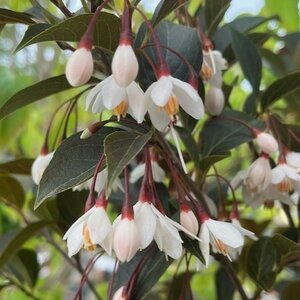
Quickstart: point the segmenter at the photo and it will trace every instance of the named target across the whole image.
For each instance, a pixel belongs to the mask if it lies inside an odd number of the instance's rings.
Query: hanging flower
[[[157,162],[152,160],[151,163],[152,168],[153,178],[155,182],[163,182],[163,179],[164,181],[166,175],[164,170],[161,168]],[[142,163],[133,169],[130,175],[130,182],[133,183],[134,183],[144,176],[145,172],[145,163]]]
[[[156,82],[152,83],[145,93],[145,97],[152,123],[157,130],[163,131],[173,119],[178,112],[180,106],[191,116],[196,119],[202,118],[204,114],[204,107],[201,99],[196,90],[193,86],[169,75],[163,75]]]
[[[289,166],[297,170],[298,171],[300,171],[300,153],[298,152],[289,151],[285,156],[286,162]]]
[[[73,53],[69,59],[66,66],[66,77],[68,81],[72,86],[76,87],[84,84],[88,82],[91,77],[93,73],[94,66],[93,65],[93,60],[91,50],[84,47],[80,47],[75,51]]]
[[[76,221],[69,229],[64,235],[63,240],[67,240],[68,252],[69,258],[79,252],[82,247],[89,251],[94,251],[97,244],[101,246],[109,255],[111,255],[112,247],[112,230],[111,223],[109,219],[104,206],[95,205]]]
[[[100,113],[106,109],[112,110],[114,115],[121,116],[125,116],[128,112],[139,124],[143,121],[147,108],[144,98],[144,94],[142,90],[136,82],[133,82],[125,88],[118,85],[112,75],[105,79],[93,88],[89,93],[86,100],[86,111],[90,110],[94,113]]]
[[[38,155],[38,156],[33,163],[32,166],[31,170],[32,178],[35,184],[39,185],[40,182],[42,177],[45,170],[48,166],[53,157],[54,153],[55,152],[50,152],[52,153],[42,154]]]
[[[225,98],[222,89],[217,87],[211,86],[207,93],[207,94],[205,98],[205,106],[206,110],[209,114],[213,116],[217,116],[221,114],[224,108],[225,102]]]
[[[198,234],[199,228],[199,224],[197,219],[195,215],[191,209],[185,205],[186,206],[181,206],[180,211],[180,223],[184,228],[190,232],[195,236]],[[193,236],[189,236],[192,238],[193,240]]]
[[[278,151],[278,143],[275,138],[271,135],[265,132],[261,132],[256,130],[254,130],[255,135],[257,144],[261,150],[265,153],[270,154],[275,152]]]
[[[112,300],[126,300],[126,296],[122,295],[124,294],[124,286],[121,286],[114,294]]]

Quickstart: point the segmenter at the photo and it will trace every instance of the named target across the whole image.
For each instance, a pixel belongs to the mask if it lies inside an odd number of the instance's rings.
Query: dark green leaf
[[[14,207],[20,208],[22,207],[25,200],[25,194],[21,184],[14,178],[12,177],[5,176],[1,176],[0,179],[0,199],[5,202],[9,205],[16,206]]]
[[[197,73],[199,73],[202,65],[202,52],[199,39],[195,29],[186,26],[175,24],[167,21],[163,21],[156,27],[155,31],[162,45],[169,47],[176,51],[186,59],[193,67]],[[176,55],[165,49],[163,49],[163,54],[167,61],[170,67],[172,76],[180,79],[184,81],[188,81],[189,73],[188,68]],[[140,66],[138,79],[142,87],[145,89],[156,80],[156,78],[151,67],[145,59],[144,57],[140,56],[139,59]],[[156,50],[152,47],[145,48],[145,50],[151,59],[155,62],[157,62]],[[145,34],[145,27],[142,25],[137,38],[136,46],[139,47]]]
[[[168,267],[169,267],[174,260],[170,258],[166,259],[165,253],[158,251],[151,255],[150,256],[148,252],[148,258],[145,263],[142,269],[138,274],[138,278],[136,283],[134,286],[132,294],[130,299],[135,300],[142,299],[165,272]],[[123,263],[119,268],[115,277],[114,287],[113,289],[115,292],[118,288],[127,283],[131,275],[134,271],[139,262],[142,260],[145,255],[147,255],[146,250],[140,252],[128,263]]]
[[[80,133],[78,133],[65,140],[58,148],[55,153],[41,180],[35,205],[35,209],[46,199],[77,185],[89,179],[92,175],[104,149],[104,140],[106,136],[118,130],[117,128],[104,127],[87,139],[80,139]]]
[[[163,19],[177,8],[181,5],[180,4],[178,0],[168,1],[170,0],[161,0],[155,9],[151,22],[153,26],[157,25]]]
[[[8,261],[11,257],[17,253],[17,252],[25,242],[37,234],[40,230],[46,226],[50,225],[52,223],[45,221],[39,221],[41,222],[32,223],[27,226],[27,227],[20,229],[16,229],[7,233],[0,238],[0,267],[2,267],[4,263]]]
[[[261,100],[261,106],[263,111],[277,100],[285,97],[289,94],[293,92],[294,92],[300,88],[300,73],[299,71],[286,75],[286,76],[279,79],[274,82],[266,89],[262,95]]]
[[[37,256],[35,252],[35,251],[28,249],[20,249],[16,255],[12,257],[4,267],[5,270],[7,270],[15,276],[19,281],[23,283],[27,283],[30,287],[34,287],[36,283],[38,277],[39,269],[39,265],[37,260]]]
[[[16,159],[18,160],[11,161],[4,163],[0,164],[0,173],[8,173],[15,174],[30,175],[31,173],[31,168],[33,161],[33,159]]]
[[[231,2],[231,0],[211,0],[205,2],[205,16],[207,31],[207,35],[210,37],[222,20]]]
[[[184,243],[183,245],[185,249],[186,249],[190,252],[195,256],[205,265],[205,261],[199,246],[199,242],[195,240],[191,240],[191,239],[184,235],[181,235],[182,240],[183,238]]]
[[[18,92],[8,100],[6,102],[0,109],[0,119],[1,119],[20,108],[27,105],[35,102],[39,100],[57,93],[73,88],[68,82],[64,74],[59,76],[53,77],[39,82],[22,90]],[[88,83],[94,83],[99,82],[99,80],[92,78]]]
[[[231,30],[232,37],[232,44],[236,57],[240,64],[245,76],[249,81],[252,86],[254,93],[258,93],[261,80],[262,72],[262,62],[258,52],[255,46],[248,37],[244,35],[233,29]]]
[[[202,172],[206,173],[212,165],[226,158],[230,157],[230,152],[225,152],[227,153],[216,155],[214,155],[208,156],[200,160],[200,164],[199,165]]]
[[[107,136],[105,140],[105,144],[104,149],[106,157],[107,166],[108,172],[108,176],[107,189],[109,194],[113,183],[123,170],[129,163],[143,148],[152,136],[153,132],[151,131],[145,134],[141,134],[133,132],[120,132],[115,132]]]
[[[235,287],[233,284],[231,279],[228,274],[223,267],[220,267],[216,273],[215,278],[216,287],[217,295],[217,299],[220,300],[229,300],[233,299],[233,296],[235,291]]]
[[[18,51],[27,46],[33,44],[41,42],[50,41],[75,42],[79,42],[83,34],[86,30],[92,15],[93,14],[84,14],[76,16],[67,19],[59,23],[48,28],[29,39],[27,33],[22,40],[15,51]],[[95,26],[93,44],[98,47],[102,48],[103,50],[114,51],[118,45],[120,32],[120,23],[119,18],[112,14],[102,12],[97,19],[96,28]]]
[[[36,23],[32,20],[30,15],[26,13],[13,11],[8,9],[0,8],[0,24],[11,24],[18,23],[30,25]]]
[[[224,155],[224,153],[234,148],[239,145],[252,140],[252,135],[249,129],[244,125],[234,120],[240,120],[245,122],[251,126],[258,128],[262,130],[264,127],[264,123],[244,113],[232,110],[226,109],[219,117],[211,118],[205,125],[203,129],[201,138],[202,142],[202,154],[204,159],[206,156],[217,155]]]
[[[251,245],[248,251],[247,260],[247,268],[249,276],[264,290],[269,290],[273,287],[276,277],[277,273],[278,259],[278,253],[273,242],[271,238],[267,237],[262,237]]]

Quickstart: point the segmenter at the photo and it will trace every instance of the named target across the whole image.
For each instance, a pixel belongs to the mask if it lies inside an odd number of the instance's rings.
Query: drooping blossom
[[[217,116],[221,114],[224,108],[225,102],[225,98],[222,89],[217,87],[211,86],[208,91],[205,98],[205,106],[206,110],[209,114],[213,116]]]
[[[180,207],[180,223],[184,228],[190,232],[195,236],[198,234],[199,228],[199,224],[197,219],[193,211],[190,209],[188,205],[184,204],[183,203]],[[189,236],[192,238],[193,240],[193,236]]]
[[[264,153],[271,154],[277,151],[278,151],[278,143],[274,137],[270,134],[265,132],[262,132],[255,130],[254,131],[256,138],[256,142],[259,147]]]
[[[300,171],[300,153],[298,152],[288,151],[285,156],[286,162],[289,166],[297,170],[298,171]]]
[[[45,170],[48,166],[53,157],[54,153],[55,152],[51,152],[46,154],[41,153],[40,156],[39,154],[33,163],[32,165],[31,172],[32,178],[35,184],[39,185],[40,182]]]

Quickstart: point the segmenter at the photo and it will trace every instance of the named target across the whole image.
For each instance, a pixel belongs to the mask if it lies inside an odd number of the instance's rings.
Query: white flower
[[[259,192],[266,189],[270,183],[271,179],[271,169],[268,156],[263,155],[254,161],[249,168],[244,179],[244,182],[246,186],[249,191],[254,192],[258,191]]]
[[[199,243],[200,249],[203,255],[205,262],[207,268],[209,261],[209,244],[211,244],[214,251],[215,251],[226,256],[230,259],[228,252],[235,249],[238,249],[243,246],[244,242],[243,238],[241,234],[237,228],[231,223],[213,220],[212,219],[208,219],[202,223],[199,236],[201,240]]]
[[[224,108],[225,103],[225,99],[224,94],[221,88],[216,87],[212,86],[208,91],[206,96],[205,99],[205,106],[206,110],[209,114],[213,116],[217,116],[221,114]]]
[[[195,236],[198,234],[199,228],[199,224],[197,219],[195,215],[192,210],[181,209],[180,212],[180,224],[190,232],[194,234]],[[193,236],[190,237],[193,239]]]
[[[132,83],[125,88],[118,85],[115,81],[114,77],[111,75],[105,79],[93,88],[89,93],[86,100],[86,110],[90,110],[94,113],[100,113],[106,109],[113,110],[113,113],[118,116],[125,116],[128,112],[138,123],[142,122],[147,109],[145,101],[144,94],[142,90],[137,83],[133,81]]]
[[[126,300],[126,297],[122,295],[124,290],[124,286],[121,286],[114,294],[112,300]]]
[[[52,152],[44,155],[42,154],[38,155],[38,156],[33,163],[32,166],[31,170],[32,178],[35,184],[39,185],[41,179],[45,170],[48,166],[54,154],[54,152]]]
[[[121,87],[126,87],[132,83],[136,79],[138,72],[139,67],[137,59],[131,45],[124,44],[119,45],[114,54],[112,62],[112,73],[117,84]]]
[[[151,161],[152,170],[154,182],[162,182],[165,178],[165,172],[159,165],[156,161]],[[145,172],[145,163],[142,163],[133,169],[130,175],[130,182],[133,183],[134,183],[144,176]]]
[[[99,194],[103,191],[106,185],[108,173],[107,168],[106,168],[97,174],[97,176],[95,184],[95,191]],[[73,191],[81,191],[86,189],[90,189],[92,184],[93,178],[90,178],[90,179],[72,188]],[[114,182],[112,186],[112,190],[115,191],[119,188],[122,192],[123,191],[123,187],[121,182],[119,178],[117,178]]]
[[[246,229],[242,227],[239,220],[235,218],[231,219],[232,223],[238,230],[242,235],[244,237],[248,237],[254,240],[257,240],[257,238],[255,234],[253,232]]]
[[[182,81],[169,75],[162,76],[155,82],[150,85],[145,94],[146,101],[148,106],[148,109],[152,123],[157,130],[163,131],[168,126],[174,115],[176,115],[179,110],[179,106],[195,119],[200,119],[204,114],[204,107],[201,99],[196,90],[188,83]]]
[[[285,157],[287,163],[290,167],[295,168],[298,172],[300,169],[300,153],[296,152],[291,152],[293,151],[289,152],[288,152]]]
[[[76,50],[72,55],[68,61],[66,67],[66,77],[70,85],[74,86],[74,87],[82,85],[88,82],[88,81],[91,77],[93,73],[93,60],[91,51],[83,47],[81,47]]]
[[[126,217],[122,218],[120,216],[114,221],[113,226],[114,230],[113,235],[113,248],[115,252],[118,259],[122,262],[128,262],[133,258],[140,247],[140,239],[137,225],[134,218],[130,219]]]
[[[274,152],[278,151],[278,143],[275,138],[271,135],[265,132],[259,132],[256,136],[256,140],[257,144],[262,151],[268,154],[274,153]]]
[[[271,172],[271,180],[272,184],[276,185],[279,192],[289,192],[293,190],[300,192],[300,177],[296,170],[289,166],[285,163],[279,163]]]
[[[203,80],[208,82],[213,86],[220,88],[222,87],[222,81],[223,83],[222,75],[222,71],[227,69],[228,67],[228,63],[223,57],[222,53],[216,50],[213,51],[203,51],[203,62],[201,72],[201,76]]]
[[[68,252],[69,257],[70,257],[79,252],[82,247],[89,251],[95,251],[97,243],[111,256],[112,244],[112,226],[105,209],[103,206],[94,206],[89,210],[74,223],[64,235],[63,240],[67,240]]]
[[[280,300],[280,296],[278,292],[277,291],[265,292],[267,291],[262,291],[259,298],[257,299],[260,300]]]

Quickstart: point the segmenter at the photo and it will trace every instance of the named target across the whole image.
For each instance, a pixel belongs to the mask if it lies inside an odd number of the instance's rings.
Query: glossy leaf
[[[269,290],[273,287],[276,277],[277,273],[278,261],[278,253],[271,238],[267,237],[262,237],[251,245],[248,251],[247,260],[247,270],[249,275],[261,288],[265,290]]]
[[[79,184],[85,181],[91,177],[103,151],[105,137],[119,129],[114,128],[104,127],[87,139],[80,139],[80,133],[78,133],[65,140],[58,148],[55,153],[41,180],[35,205],[35,208],[39,206],[44,200]]]
[[[235,290],[235,286],[234,286],[230,277],[223,267],[220,267],[217,271],[215,277],[216,288],[217,294],[217,299],[220,300],[229,300],[233,299],[234,294]]]
[[[211,36],[214,31],[222,20],[231,2],[231,0],[211,0],[205,2],[205,16],[207,31],[207,36]]]
[[[105,144],[104,149],[105,153],[108,172],[108,176],[107,189],[109,194],[113,183],[123,170],[137,154],[141,151],[152,136],[153,132],[151,131],[145,134],[141,134],[133,132],[129,132],[119,131],[120,132],[115,132],[107,136],[105,140]]]
[[[0,109],[0,119],[1,119],[10,114],[18,109],[35,102],[44,98],[66,90],[73,88],[68,82],[64,74],[56,77],[49,78],[45,80],[41,81],[18,92],[9,99],[4,104]],[[93,77],[88,83],[97,83],[100,81],[94,78]]]
[[[36,235],[41,229],[51,224],[50,222],[44,221],[40,221],[38,222],[29,224],[27,227],[20,229],[16,229],[7,233],[0,238],[0,267],[2,267],[4,263],[8,261],[13,255],[15,255],[25,242]]]
[[[205,261],[199,246],[199,242],[195,240],[193,240],[184,235],[181,235],[182,240],[183,238],[184,243],[183,245],[185,249],[186,249],[192,254],[195,256],[205,265]]]
[[[284,77],[281,78],[272,83],[263,93],[261,99],[261,106],[263,111],[271,105],[277,100],[285,97],[291,93],[296,91],[299,90],[300,86],[300,72],[295,72],[290,74],[289,74]]]
[[[29,34],[25,35],[23,39],[17,47],[16,51],[18,51],[29,45],[42,42],[49,41],[75,42],[79,42],[84,32],[85,32],[92,15],[93,14],[84,14],[76,16],[67,19],[59,23],[48,28],[34,36],[30,33],[31,38],[28,37]],[[112,14],[102,12],[97,19],[96,26],[94,32],[94,39],[93,44],[96,46],[108,51],[114,51],[118,45],[119,38],[120,32],[120,23],[119,18]]]
[[[31,167],[34,160],[32,159],[16,159],[18,160],[11,161],[4,163],[0,164],[0,173],[8,173],[15,174],[30,175],[31,173]]]
[[[228,151],[234,148],[239,145],[252,140],[252,135],[250,131],[246,126],[241,124],[238,120],[242,120],[251,126],[253,126],[262,130],[264,128],[264,124],[260,121],[244,113],[232,110],[226,109],[219,117],[213,118],[207,121],[203,129],[201,137],[202,145],[202,154],[204,159],[206,156],[217,155],[224,155]]]
[[[23,206],[25,199],[25,194],[22,185],[15,178],[6,176],[1,176],[0,179],[0,199],[6,203],[7,205],[11,205],[14,207],[20,208]]]
[[[231,156],[230,152],[225,152],[227,153],[221,154],[208,156],[200,160],[200,161],[199,165],[201,170],[205,173],[208,171],[211,166],[220,161],[227,158]]]
[[[232,46],[235,53],[236,57],[240,64],[242,69],[245,76],[249,81],[252,86],[254,93],[258,93],[260,85],[262,74],[262,62],[258,52],[256,48],[249,38],[235,30],[232,29],[231,33],[232,35]]]
[[[29,14],[23,12],[19,12],[7,9],[1,8],[0,9],[0,24],[11,24],[18,23],[30,25],[35,23]]]
[[[157,6],[156,7],[151,20],[152,25],[155,26],[161,21],[168,15],[174,11],[180,4],[178,0],[171,1],[167,0],[161,0]]]

